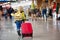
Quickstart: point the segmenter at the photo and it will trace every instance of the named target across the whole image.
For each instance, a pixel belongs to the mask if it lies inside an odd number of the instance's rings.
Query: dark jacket
[[[13,8],[9,8],[8,10],[7,8],[7,12],[10,14],[14,12]]]

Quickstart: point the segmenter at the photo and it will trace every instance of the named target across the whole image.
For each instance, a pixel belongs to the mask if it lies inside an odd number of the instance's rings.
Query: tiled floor
[[[36,20],[38,21],[31,21],[30,19],[31,24],[32,22],[33,30],[33,38],[24,38],[23,40],[60,40],[60,21],[54,21],[51,19],[47,20],[49,21],[44,21],[41,19]],[[4,20],[0,21],[0,28],[1,26],[0,35],[0,40],[19,40],[18,36],[16,32],[16,30],[15,23],[13,21],[9,20],[2,19]],[[19,39],[22,40],[21,38]]]

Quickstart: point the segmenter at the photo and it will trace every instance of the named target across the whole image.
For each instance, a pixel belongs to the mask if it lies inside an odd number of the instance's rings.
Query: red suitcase
[[[26,36],[31,37],[33,36],[33,31],[31,23],[24,23],[21,25],[22,33],[22,37],[28,37]]]

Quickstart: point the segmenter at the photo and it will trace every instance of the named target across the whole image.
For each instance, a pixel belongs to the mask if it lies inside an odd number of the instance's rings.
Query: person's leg
[[[43,17],[44,19],[42,20],[47,20],[47,14],[45,13],[43,13]]]
[[[54,14],[50,13],[51,18],[54,16],[52,15]]]
[[[0,15],[0,19],[1,21],[1,17]]]
[[[21,33],[20,35],[20,29],[22,22],[23,21],[16,21],[17,28],[17,32],[20,37]]]
[[[34,18],[34,14],[31,14],[32,22]]]
[[[51,18],[53,18],[53,13],[51,13]]]
[[[2,16],[0,13],[0,21]]]
[[[43,20],[44,18],[44,11],[42,14]]]
[[[3,15],[5,16],[5,19],[7,19],[7,14]]]
[[[17,20],[16,22],[17,32],[20,37],[20,28],[19,24],[20,24]]]
[[[46,22],[48,17],[47,14],[47,13],[45,13],[46,18]]]
[[[17,32],[18,36],[21,36],[20,31],[19,29]]]
[[[37,17],[35,13],[34,15],[34,19],[37,21]]]
[[[9,13],[9,18],[12,19],[11,13],[10,15]]]

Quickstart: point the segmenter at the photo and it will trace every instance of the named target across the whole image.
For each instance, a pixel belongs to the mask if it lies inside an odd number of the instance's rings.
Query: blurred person
[[[53,20],[56,20],[57,18],[56,13],[56,9],[53,13]]]
[[[36,21],[36,14],[35,7],[36,7],[34,3],[34,1],[32,1],[31,6],[31,16],[33,21],[35,19]]]
[[[27,11],[26,18],[28,21],[29,19],[29,17],[31,13],[30,12],[30,8],[29,8],[25,11]],[[29,15],[29,13],[30,13],[30,14]]]
[[[0,20],[1,20],[3,12],[3,9],[1,5],[0,7]]]
[[[40,11],[37,7],[36,5],[35,8],[33,12],[32,11],[33,15],[32,14],[33,18],[33,19],[37,20],[37,16],[41,15],[40,14],[39,15]]]
[[[37,17],[41,17],[41,11],[39,9],[37,12]]]
[[[48,14],[46,14],[48,18],[49,14],[49,5],[47,4],[46,10],[48,11],[46,13]]]
[[[36,17],[36,13],[33,11],[31,11],[32,22],[33,20],[37,20]]]
[[[35,6],[34,1],[32,1],[31,6],[31,10],[33,10],[34,12]]]
[[[57,15],[59,16],[57,16],[57,20],[60,20],[60,7]]]
[[[58,14],[59,8],[59,3],[57,3],[56,10],[57,15]]]
[[[59,3],[58,2],[56,8],[57,18],[58,18],[59,7]]]
[[[56,6],[57,8],[56,2],[52,2],[54,3],[51,5],[53,5],[52,10],[54,13],[56,10]]]
[[[50,4],[49,11],[49,17],[50,15],[52,19],[52,8]]]
[[[2,16],[2,11],[0,9],[0,21]]]
[[[13,11],[15,10],[11,7],[10,7],[8,8],[7,9],[7,15],[8,15],[11,20],[12,18],[11,13],[15,12]]]
[[[31,17],[31,9],[30,8],[26,11],[28,11],[28,16]]]
[[[37,8],[35,10],[36,16],[36,20],[39,19],[40,19],[41,15],[41,11]]]
[[[47,11],[46,6],[43,6],[42,9],[42,13],[43,19],[46,18],[47,21],[47,19],[46,16],[47,18],[47,13],[46,15]]]
[[[40,17],[41,12],[40,9],[37,8],[37,5],[35,8],[35,12],[37,17]]]
[[[13,13],[10,15],[14,16],[16,25],[18,36],[21,36],[20,31],[21,25],[25,20],[26,18],[22,7],[20,6],[18,9],[18,10],[15,14]]]
[[[56,20],[56,13],[57,15],[56,10],[56,6],[57,8],[56,2],[53,2],[52,12],[53,18],[54,19]]]
[[[7,15],[7,11],[6,6],[3,10],[4,16],[6,20],[8,16]]]

